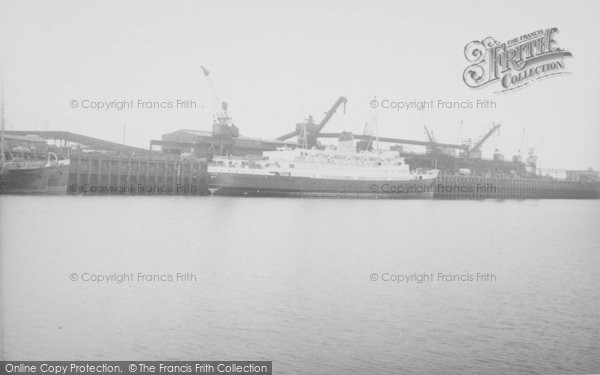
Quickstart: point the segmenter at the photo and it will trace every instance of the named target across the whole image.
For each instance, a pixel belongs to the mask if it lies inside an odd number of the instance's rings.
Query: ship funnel
[[[341,153],[351,153],[355,152],[356,148],[354,142],[354,138],[353,133],[349,132],[343,132],[339,135],[338,140],[338,152]]]

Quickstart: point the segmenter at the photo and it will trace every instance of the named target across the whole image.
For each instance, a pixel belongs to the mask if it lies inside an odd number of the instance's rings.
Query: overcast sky
[[[490,157],[496,147],[509,157],[521,148],[536,147],[542,167],[569,168],[600,167],[600,48],[599,1],[341,1],[314,2],[308,1],[0,1],[0,67],[5,80],[7,129],[19,130],[66,130],[121,143],[124,125],[126,143],[144,147],[162,135],[181,128],[211,130],[212,96],[199,66],[208,66],[219,97],[229,102],[232,115],[243,136],[276,137],[290,131],[310,113],[319,120],[340,95],[348,98],[347,112],[336,114],[325,130],[362,132],[366,121],[373,130],[376,117],[379,136],[425,139],[423,124],[432,128],[438,141],[452,143],[467,138],[479,138],[495,121],[503,124],[499,135],[494,135],[484,147],[484,156]],[[463,54],[466,43],[491,36],[503,42],[535,30],[558,27],[557,45],[574,53],[565,63],[570,74],[538,81],[523,89],[499,94],[497,84],[475,90],[466,86],[461,77],[468,64]],[[401,111],[378,109],[376,115],[368,103],[375,95],[380,100],[442,100],[453,101],[491,99],[498,104],[494,110],[453,110]],[[175,101],[179,99],[196,101],[197,109],[163,109],[95,110],[70,107],[71,100],[111,101],[116,100]]]

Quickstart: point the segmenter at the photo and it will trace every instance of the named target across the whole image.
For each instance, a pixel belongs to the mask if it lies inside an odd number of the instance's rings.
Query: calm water
[[[545,373],[600,373],[600,201],[398,201],[200,197],[0,197],[1,347],[2,359],[65,360],[69,359],[108,360],[272,360],[276,374],[520,372]],[[110,282],[81,281],[81,274],[175,274],[193,272],[197,281]],[[494,274],[496,281],[438,281],[438,273],[476,276],[477,272]],[[434,280],[421,283],[382,281],[388,274],[434,274]],[[74,272],[80,280],[69,280]]]

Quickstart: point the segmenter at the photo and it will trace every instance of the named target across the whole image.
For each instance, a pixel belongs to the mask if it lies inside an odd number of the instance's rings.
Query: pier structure
[[[509,178],[474,176],[448,175],[442,175],[437,178],[434,190],[434,199],[457,199],[466,200],[471,199],[475,200],[482,199],[600,199],[600,181],[577,181],[549,178],[535,178],[519,177]]]
[[[6,134],[10,135],[40,138],[51,142],[61,148],[65,148],[69,145],[77,145],[92,150],[110,152],[127,155],[148,156],[151,154],[159,154],[146,149],[113,142],[65,131],[6,131]]]
[[[61,158],[70,159],[68,182],[65,188],[67,194],[110,194],[147,195],[209,195],[207,165],[206,159],[193,158],[187,159],[157,151],[127,145],[64,131],[7,131],[7,135],[32,140],[42,139],[48,142],[48,150],[54,152]]]
[[[91,155],[79,154],[71,159],[68,187],[67,188],[69,194],[101,194],[150,195],[209,195],[208,186],[207,164],[203,161],[181,161],[177,160],[144,158],[125,156]]]

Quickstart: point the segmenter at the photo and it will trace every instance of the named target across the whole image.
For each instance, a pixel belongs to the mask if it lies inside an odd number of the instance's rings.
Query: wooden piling
[[[72,158],[72,162],[70,168],[68,193],[73,194],[163,194],[204,195],[208,194],[207,163],[202,161],[185,161],[154,159],[135,157],[78,154],[76,158]]]

